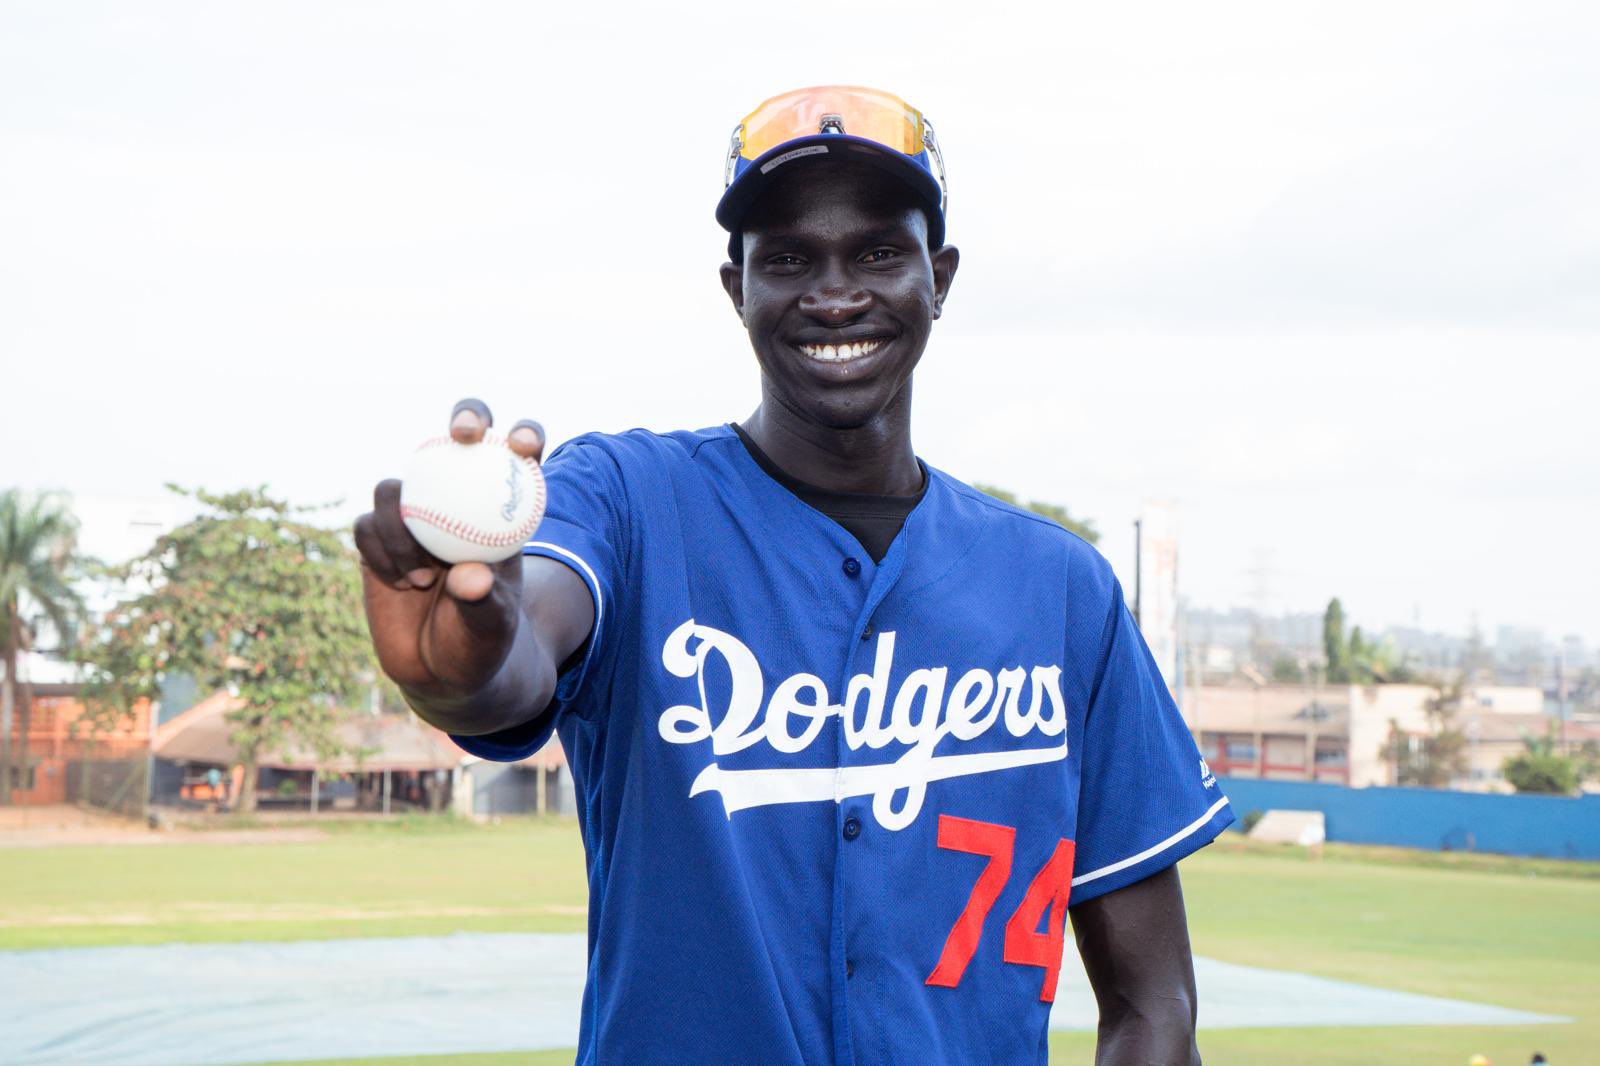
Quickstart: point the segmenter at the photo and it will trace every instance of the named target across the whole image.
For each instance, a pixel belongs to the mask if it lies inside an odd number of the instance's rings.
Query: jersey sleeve
[[[1102,642],[1103,653],[1085,717],[1075,866],[1070,903],[1080,903],[1156,874],[1211,841],[1234,820],[1227,801],[1204,762],[1124,601],[1120,584],[1113,580]]]
[[[543,466],[547,491],[546,513],[522,554],[551,559],[568,567],[582,579],[593,600],[594,622],[588,639],[562,667],[550,708],[529,722],[491,734],[451,737],[466,752],[493,761],[516,761],[530,756],[546,743],[560,715],[568,712],[587,718],[595,712],[595,702],[586,698],[593,678],[608,655],[615,618],[616,591],[624,582],[620,570],[630,529],[625,486],[620,469],[606,449],[587,438],[577,438],[557,448]]]

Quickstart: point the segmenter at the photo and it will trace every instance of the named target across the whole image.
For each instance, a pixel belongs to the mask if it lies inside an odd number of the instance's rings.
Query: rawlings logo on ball
[[[509,488],[509,497],[501,509],[501,515],[508,522],[515,521],[516,512],[523,498],[523,493],[521,483],[521,465],[514,454],[510,462],[510,472],[507,478],[507,484]]]
[[[513,452],[504,438],[487,433],[479,443],[463,444],[447,436],[427,440],[416,450],[402,480],[400,507],[405,526],[425,549],[445,563],[497,562],[517,554],[539,524],[545,509],[545,481],[537,462]]]

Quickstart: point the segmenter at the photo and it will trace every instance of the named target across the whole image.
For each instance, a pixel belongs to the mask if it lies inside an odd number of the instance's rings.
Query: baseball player
[[[579,1063],[1044,1063],[1068,913],[1101,1011],[1099,1063],[1196,1063],[1194,977],[1175,862],[1210,841],[1233,817],[1186,730],[1103,557],[1057,524],[984,495],[916,458],[910,434],[912,378],[957,273],[958,251],[946,242],[944,165],[929,121],[894,95],[850,86],[792,91],[761,104],[736,129],[717,219],[731,234],[721,279],[761,366],[761,402],[743,421],[694,431],[580,435],[548,458],[549,512],[521,558],[446,567],[419,548],[399,519],[397,482],[384,482],[357,527],[371,628],[380,660],[418,714],[485,759],[519,760],[558,734],[572,769],[589,876],[588,960]],[[456,439],[477,440],[491,420],[483,404],[464,400],[451,415]],[[524,420],[508,436],[522,454],[542,457],[544,430]]]

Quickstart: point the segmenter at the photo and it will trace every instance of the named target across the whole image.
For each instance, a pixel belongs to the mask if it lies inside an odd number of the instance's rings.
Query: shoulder
[[[553,465],[581,457],[591,463],[604,458],[624,473],[642,473],[653,468],[693,462],[703,447],[738,440],[726,425],[704,429],[663,432],[637,428],[615,433],[593,432],[570,438],[553,451],[548,461]]]
[[[929,466],[929,477],[937,480],[953,501],[952,507],[959,515],[982,524],[981,535],[990,549],[1035,560],[1043,558],[1063,564],[1075,583],[1094,589],[1103,589],[1108,596],[1116,586],[1116,578],[1110,564],[1094,546],[1077,534],[1046,517],[996,498],[944,472]]]
[[[956,508],[982,519],[987,536],[997,535],[1029,546],[1062,554],[1085,565],[1109,568],[1109,564],[1091,544],[1075,533],[1049,518],[1001,500],[930,466],[928,474],[957,499]]]

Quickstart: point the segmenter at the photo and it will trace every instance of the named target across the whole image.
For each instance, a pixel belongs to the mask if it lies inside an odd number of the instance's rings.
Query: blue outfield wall
[[[1227,777],[1218,779],[1237,817],[1233,829],[1238,829],[1247,811],[1277,809],[1316,810],[1323,812],[1329,841],[1388,845],[1431,850],[1472,851],[1558,858],[1600,860],[1600,795],[1569,797],[1485,794],[1426,789],[1376,787],[1352,788],[1334,784]]]

